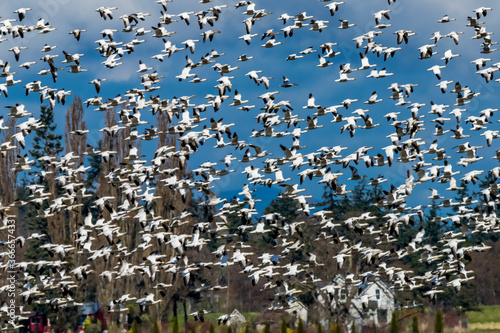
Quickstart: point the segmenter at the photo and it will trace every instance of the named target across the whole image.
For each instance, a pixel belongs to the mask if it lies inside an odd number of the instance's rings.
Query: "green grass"
[[[496,305],[492,306],[479,306],[478,309],[480,311],[468,311],[467,313],[469,320],[469,324],[478,323],[483,323],[500,322],[500,305]]]
[[[226,313],[207,313],[209,314],[205,314],[205,322],[210,322],[215,326],[217,326],[217,318],[218,318]],[[260,315],[260,313],[252,312],[248,312],[250,313],[242,313],[246,320],[251,322],[253,319]],[[183,331],[185,326],[184,318],[184,314],[178,316],[178,321],[180,329],[180,331]],[[195,322],[193,316],[188,316],[188,321],[193,323]],[[171,315],[169,322],[169,326],[170,328],[173,318]]]

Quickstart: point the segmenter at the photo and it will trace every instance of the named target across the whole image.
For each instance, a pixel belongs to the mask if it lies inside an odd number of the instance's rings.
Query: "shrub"
[[[438,308],[436,313],[435,326],[435,333],[440,333],[444,332],[444,322],[443,313],[441,309],[442,308]]]
[[[157,321],[155,320],[153,324],[152,331],[152,333],[160,333],[160,331],[159,326]]]
[[[102,330],[102,324],[100,320],[90,320],[92,319],[88,317],[85,321],[84,328],[85,326],[85,332],[94,333],[100,333]]]
[[[179,333],[179,326],[178,317],[176,316],[173,317],[172,328],[172,333]]]
[[[266,322],[263,333],[270,333],[270,326],[269,321],[266,321]]]
[[[138,333],[138,324],[136,320],[134,320],[132,324],[130,332],[133,333]]]
[[[305,331],[302,319],[300,317],[298,322],[297,329],[297,333],[305,333]]]
[[[287,331],[287,325],[285,320],[283,317],[281,325],[281,333],[286,333]]]
[[[392,314],[390,328],[390,332],[393,333],[398,333],[398,316],[396,311],[395,310]]]
[[[351,333],[356,333],[356,328],[354,320],[351,325]]]
[[[418,323],[418,319],[417,316],[414,316],[412,320],[412,333],[419,333]]]

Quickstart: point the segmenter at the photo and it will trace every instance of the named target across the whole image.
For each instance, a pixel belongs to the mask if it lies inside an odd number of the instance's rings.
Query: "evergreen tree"
[[[303,322],[301,318],[299,317],[297,328],[297,333],[305,333],[305,330]]]
[[[281,333],[286,333],[287,331],[287,325],[285,320],[283,317],[281,325]]]
[[[356,333],[356,326],[354,320],[351,325],[351,333]]]
[[[155,320],[153,324],[152,331],[152,333],[160,333],[159,325],[157,320]]]
[[[57,125],[54,120],[54,110],[45,106],[41,106],[40,122],[43,126],[38,127],[35,131],[33,138],[32,149],[28,150],[34,159],[33,170],[27,173],[33,177],[32,183],[44,184],[46,192],[51,192],[54,196],[61,190],[53,185],[55,177],[56,170],[51,164],[52,160],[48,158],[57,158],[63,150],[61,142],[63,136],[56,133]],[[48,223],[47,219],[38,217],[38,210],[49,208],[46,202],[44,205],[31,205],[27,213],[29,229],[41,233],[47,234],[49,238],[48,242],[57,242],[57,240],[51,239],[52,234],[48,232]],[[34,251],[28,253],[28,258],[36,260],[42,259],[45,251]],[[53,180],[51,183],[49,187],[49,180]],[[50,172],[50,174],[44,174],[44,172]]]
[[[323,333],[322,330],[322,325],[319,323],[318,322],[317,333]]]
[[[434,332],[437,333],[443,333],[444,331],[444,320],[443,313],[441,308],[438,308],[436,312],[435,324],[435,328]]]
[[[335,327],[334,332],[337,333],[342,333],[342,329],[340,324],[339,326],[338,322],[336,325],[335,323]]]
[[[419,333],[418,321],[418,317],[416,316],[414,316],[412,320],[412,333]]]
[[[40,121],[43,126],[37,128],[33,137],[33,141],[32,148],[29,152],[33,157],[35,161],[34,165],[34,169],[39,169],[31,172],[31,175],[38,174],[38,170],[49,171],[50,161],[46,159],[41,161],[38,159],[45,156],[50,157],[57,157],[63,150],[61,142],[63,136],[56,133],[57,125],[54,120],[54,110],[46,106],[41,106]]]
[[[284,217],[286,222],[292,222],[298,215],[296,208],[296,204],[293,198],[289,197],[281,197],[281,196],[272,200],[269,205],[265,208],[264,213],[265,214],[273,213],[277,213]]]
[[[140,332],[138,330],[138,324],[136,320],[134,320],[132,324],[131,331],[131,333],[136,333]]]
[[[270,328],[270,326],[269,321],[266,321],[265,326],[263,332],[264,333],[271,333]]]
[[[179,333],[179,328],[178,317],[176,316],[173,317],[172,329],[172,333]],[[212,329],[212,326],[211,327]]]
[[[399,330],[398,325],[398,318],[397,311],[394,311],[392,314],[390,326],[390,332],[393,333],[398,333]]]
[[[95,189],[95,183],[98,179],[101,171],[101,163],[102,159],[101,155],[97,154],[92,154],[88,156],[88,159],[90,168],[86,173],[87,177],[85,181],[85,185],[87,189]],[[101,150],[102,148],[102,142],[103,141],[99,140],[97,148],[97,150]],[[93,146],[92,149],[94,149]]]

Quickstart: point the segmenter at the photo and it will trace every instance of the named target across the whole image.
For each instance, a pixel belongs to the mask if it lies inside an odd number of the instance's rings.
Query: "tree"
[[[173,317],[172,328],[172,333],[179,333],[179,326],[178,317],[176,316]]]
[[[159,325],[157,320],[155,320],[153,324],[152,331],[152,333],[160,333]]]
[[[394,311],[392,314],[390,326],[390,332],[393,333],[398,333],[399,329],[398,326],[398,316],[397,311]]]
[[[305,331],[304,325],[302,320],[303,319],[299,317],[297,328],[297,333],[304,333]]]
[[[16,161],[16,157],[19,153],[19,148],[7,151],[3,151],[0,157],[0,180],[3,188],[12,189],[12,191],[1,191],[0,196],[0,203],[4,206],[10,205],[16,198],[14,196],[16,192],[17,178],[18,172],[13,169]],[[7,128],[2,131],[3,135],[1,140],[1,144],[9,142],[11,146],[15,145],[14,137],[17,119],[13,117],[9,117],[5,122]]]
[[[265,326],[263,332],[264,333],[271,333],[270,326],[270,325],[269,321],[266,321]]]
[[[353,333],[356,333],[356,327],[354,319],[351,325],[351,331],[349,332]]]
[[[82,101],[79,96],[75,96],[72,103],[69,106],[66,112],[65,119],[65,149],[66,153],[76,157],[72,161],[76,162],[74,169],[84,165],[84,153],[86,150],[86,137],[87,127],[84,118],[84,112]],[[78,211],[71,210],[69,213],[69,218],[66,219],[65,226],[67,238],[71,237],[79,224],[83,221],[83,215],[80,210]],[[74,176],[78,183],[82,182],[82,173],[76,173]],[[77,204],[82,204],[83,199],[83,195],[79,195],[77,198]],[[77,191],[79,191],[84,194],[85,188],[80,187]]]
[[[51,162],[47,159],[39,160],[40,158],[45,156],[57,158],[63,150],[61,142],[63,136],[59,134],[56,134],[57,126],[54,120],[54,110],[46,106],[42,106],[39,121],[43,126],[37,127],[33,139],[32,148],[29,152],[35,160],[34,167],[39,170],[47,171],[51,169]],[[38,171],[32,171],[30,175],[37,175]]]
[[[61,142],[63,135],[56,134],[57,126],[54,119],[54,110],[46,106],[42,106],[39,121],[42,126],[36,128],[33,138],[32,149],[29,151],[34,159],[33,168],[28,174],[34,176],[33,183],[41,184],[45,186],[45,190],[50,194],[48,201],[52,200],[58,196],[60,188],[55,180],[57,176],[57,169],[52,162],[57,159],[59,155],[63,150]],[[45,205],[38,207],[34,207],[32,215],[36,218],[31,219],[31,229],[48,234],[50,243],[57,244],[62,244],[64,239],[64,228],[61,228],[62,221],[59,213],[55,217],[41,218],[37,217],[39,208],[46,209]]]
[[[298,216],[297,210],[295,209],[296,205],[293,198],[287,197],[278,197],[273,199],[265,209],[264,214],[272,213],[276,212],[285,218],[286,221],[291,222]]]
[[[281,333],[286,333],[287,331],[287,324],[285,319],[283,317],[281,325]]]
[[[438,308],[436,312],[435,323],[435,327],[434,332],[437,333],[443,333],[444,331],[444,320],[443,313],[441,308]]]
[[[419,333],[418,317],[416,316],[414,316],[412,320],[412,333]]]
[[[137,320],[134,320],[132,324],[130,332],[132,333],[136,333],[140,332],[138,330],[138,324]]]
[[[97,333],[102,332],[102,323],[100,320],[96,319],[92,320],[91,318],[87,318],[84,325],[85,329],[84,331],[90,333]]]

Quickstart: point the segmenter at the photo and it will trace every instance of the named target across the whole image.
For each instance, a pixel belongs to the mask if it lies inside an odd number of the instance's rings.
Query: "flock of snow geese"
[[[494,129],[496,108],[469,111],[466,106],[482,95],[452,77],[456,74],[446,68],[463,58],[456,50],[469,33],[476,42],[479,57],[466,65],[486,84],[494,84],[493,76],[500,66],[491,59],[497,49],[485,22],[492,8],[472,8],[468,17],[435,17],[433,23],[444,29],[453,21],[462,22],[467,31],[435,32],[427,45],[411,46],[419,32],[391,27],[391,8],[397,1],[379,2],[388,8],[373,13],[373,28],[346,42],[340,37],[357,25],[346,19],[348,2],[318,1],[324,12],[323,20],[305,12],[273,13],[248,0],[214,6],[211,0],[200,0],[199,11],[172,13],[172,0],[158,0],[157,13],[122,13],[119,7],[98,7],[90,20],[104,20],[109,27],[101,31],[94,56],[100,59],[98,78],[91,79],[97,96],[86,99],[87,113],[120,108],[117,126],[72,131],[83,138],[96,131],[111,136],[127,128],[131,130],[127,140],[149,142],[160,134],[151,115],[165,113],[170,121],[167,134],[177,135],[176,146],[160,146],[148,163],[135,146],[105,178],[122,189],[123,197],[104,196],[95,198],[94,204],[76,231],[73,244],[42,243],[39,251],[47,251],[53,260],[33,262],[18,259],[14,264],[18,275],[17,295],[22,306],[32,302],[50,305],[55,311],[80,304],[72,298],[74,288],[90,275],[109,281],[140,275],[147,276],[149,291],[145,295],[115,294],[109,301],[109,311],[125,311],[127,302],[137,303],[144,310],[160,301],[170,285],[158,279],[159,272],[180,276],[188,289],[193,271],[212,266],[222,270],[231,265],[241,266],[241,279],[251,279],[256,290],[274,290],[276,297],[268,309],[279,310],[287,307],[287,299],[306,289],[314,291],[326,304],[338,298],[340,286],[320,272],[332,261],[356,293],[366,282],[378,276],[402,291],[419,290],[432,301],[448,287],[459,291],[461,285],[475,276],[465,268],[471,252],[488,250],[486,245],[465,246],[461,244],[473,233],[497,233],[497,180],[500,175],[500,167],[475,170],[470,168],[485,158],[480,152],[490,152],[500,132]],[[26,96],[37,93],[52,109],[63,103],[73,91],[53,87],[66,72],[87,76],[91,71],[84,68],[91,55],[64,51],[62,45],[44,45],[40,64],[47,66],[38,73],[49,79],[22,82],[15,79],[14,66],[28,71],[40,61],[24,56],[30,46],[12,46],[13,59],[1,62],[0,98],[7,99],[12,90],[24,86]],[[372,177],[367,184],[385,188],[375,205],[384,212],[383,223],[368,212],[346,218],[312,206],[311,196],[303,193],[310,182],[329,187],[338,198],[350,194],[359,181],[378,168],[389,175],[396,166],[404,166],[406,177],[401,183],[383,187],[390,177]],[[89,195],[77,175],[85,175],[88,166],[72,163],[77,157],[71,152],[61,157],[42,157],[58,170],[57,180],[65,192],[53,198],[43,185],[32,184],[27,202],[2,203],[0,210],[5,221],[12,217],[12,208],[32,203],[39,207],[39,218],[81,210],[76,201]],[[443,208],[456,207],[454,214],[435,217],[435,223],[452,223],[455,231],[446,232],[440,247],[430,243],[422,227],[403,249],[392,245],[403,232],[425,218],[426,205],[410,206],[406,201],[429,186],[422,183],[435,184],[430,197]],[[27,172],[34,162],[25,151],[35,130],[43,125],[23,103],[12,103],[0,124],[0,130],[8,130],[5,119],[12,117],[19,121],[12,139],[0,145],[2,159],[13,149],[19,148],[14,171]],[[282,62],[298,64],[314,57],[320,60],[310,71],[340,69],[313,84],[307,101],[281,100],[277,97],[305,87],[293,73],[283,73],[278,81],[258,68],[263,61],[278,68]],[[215,212],[207,222],[186,211],[174,211],[172,217],[155,214],[156,187],[166,186],[185,202],[190,192],[207,194],[202,204]],[[135,74],[141,81],[140,85],[109,100],[104,95],[105,86],[114,84],[105,75],[118,70],[143,44],[154,50],[147,61],[143,57]],[[0,33],[13,45],[30,34],[49,35],[58,29],[41,18],[32,26],[23,22],[36,11],[20,7],[13,17],[1,20]],[[279,188],[281,197],[293,200],[299,218],[291,222],[276,212],[261,214],[256,207],[260,193]],[[366,79],[377,78],[377,90],[364,102],[362,87],[352,89],[333,106],[318,105],[315,97],[324,89],[340,89]],[[425,79],[412,83],[385,83],[399,76],[387,69],[400,61],[429,64],[428,72],[414,74]],[[480,192],[486,207],[473,210],[476,201],[465,197],[462,202],[451,199],[461,187],[460,181],[474,184],[487,174],[494,180]],[[157,66],[170,62],[179,71],[175,78],[188,94],[180,97],[161,98],[167,92],[158,85],[166,75]],[[245,183],[235,198],[221,198],[214,189],[221,179],[233,177],[235,164],[246,177]],[[423,263],[435,265],[422,276],[393,265],[409,254],[419,254]],[[317,240],[331,245],[330,255],[323,261],[325,250],[309,243],[304,261],[293,260],[297,250],[306,248],[303,230],[317,230]],[[420,90],[456,96],[455,106],[424,100],[411,103],[409,98]],[[200,62],[193,61],[202,45],[210,45],[238,26],[244,34],[201,56]],[[273,235],[275,246],[266,253],[242,240],[244,234],[256,236]],[[282,47],[296,47],[297,34],[313,45],[277,60],[271,52]],[[126,240],[123,222],[140,224],[140,243],[133,247]],[[5,320],[4,329],[16,329],[19,321],[8,321],[7,285],[2,287],[0,315]],[[82,28],[69,31],[76,45],[84,45],[95,38]],[[213,159],[194,166],[195,156],[206,159],[205,147],[213,146],[213,157],[224,151],[223,163]],[[217,249],[202,261],[195,260],[192,254],[203,249],[211,241],[217,241]],[[199,24],[198,35],[175,45],[173,37]],[[88,145],[87,155],[101,155],[103,164],[117,156],[115,151],[100,151]],[[361,271],[346,269],[346,262],[356,254],[367,264]],[[317,135],[323,146],[316,150],[301,146],[300,141]],[[242,120],[250,114],[256,119],[255,128],[242,135]],[[45,235],[34,233],[16,238],[19,247],[31,239],[47,240]],[[193,103],[203,84],[210,84],[205,103]],[[238,233],[228,233],[230,215],[242,220]],[[117,265],[105,271],[95,271],[94,262],[109,261]],[[237,24],[217,28],[226,11]],[[387,114],[375,115],[363,107],[375,108],[383,104]],[[353,147],[353,143],[373,140],[369,129],[379,137],[367,146]],[[450,140],[456,144],[458,158],[448,157]],[[245,47],[254,47],[257,39],[263,44],[253,54],[245,53]],[[449,37],[453,48],[441,53],[440,45]],[[348,48],[357,50],[348,63],[342,53]],[[6,243],[2,243],[5,270],[9,267]],[[179,166],[167,170],[162,166],[173,158]],[[262,106],[249,105],[256,90]],[[214,293],[228,286],[213,285],[203,288]],[[130,261],[137,252],[144,258],[137,266]],[[436,129],[432,136],[424,127],[430,121]],[[190,233],[181,234],[179,226],[189,224]],[[243,54],[234,59],[227,56],[241,48]],[[320,44],[318,37],[339,36]],[[192,315],[201,319],[206,311],[199,309]],[[84,265],[74,265],[74,257],[83,258]],[[192,178],[180,172],[188,167],[192,170]],[[487,159],[500,159],[500,149]],[[471,143],[478,139],[486,141],[481,147]],[[440,187],[449,191],[447,197],[440,196]],[[381,97],[387,89],[392,103]],[[6,221],[1,234],[7,235],[9,227]],[[143,26],[147,20],[156,20],[152,26]],[[361,236],[372,238],[372,242],[360,241]],[[282,29],[272,29],[277,19]],[[204,65],[212,68],[211,73],[203,72]],[[223,118],[235,119],[235,123],[224,122]],[[244,67],[257,68],[244,73]],[[215,72],[219,77],[210,83]]]

